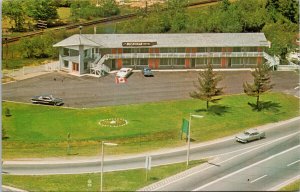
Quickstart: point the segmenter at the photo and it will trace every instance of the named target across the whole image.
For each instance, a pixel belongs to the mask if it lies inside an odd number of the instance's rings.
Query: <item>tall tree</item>
[[[22,31],[24,30],[25,16],[25,10],[23,0],[5,0],[7,1],[3,1],[2,8],[3,11],[3,15],[6,16],[11,19],[14,23],[15,28],[13,29],[16,31]]]
[[[206,101],[206,108],[208,111],[209,107],[209,102],[215,102],[218,100],[213,98],[216,96],[218,96],[222,94],[223,93],[222,89],[224,88],[219,88],[217,87],[218,83],[222,80],[222,77],[213,72],[213,70],[212,65],[208,64],[206,69],[203,71],[199,72],[198,81],[197,83],[194,83],[195,88],[196,86],[197,91],[194,91],[190,93],[190,96],[193,98],[202,100]]]
[[[115,0],[102,0],[100,4],[102,11],[104,17],[112,16],[114,15],[118,15],[120,12],[120,10]]]
[[[45,20],[58,18],[58,16],[56,8],[57,8],[52,0],[28,0],[27,3],[27,13],[28,15],[36,20]]]
[[[249,84],[248,82],[243,83],[244,92],[248,95],[251,96],[256,97],[256,108],[257,110],[261,110],[259,103],[261,94],[262,94],[272,89],[274,85],[275,84],[271,84],[271,79],[269,71],[270,71],[269,66],[266,64],[261,64],[263,65],[258,65],[252,73],[251,73],[254,78],[254,80],[253,84]]]

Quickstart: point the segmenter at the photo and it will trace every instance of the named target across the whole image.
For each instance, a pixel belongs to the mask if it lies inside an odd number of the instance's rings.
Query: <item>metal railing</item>
[[[112,54],[107,54],[108,58],[111,59],[122,59],[141,58],[211,58],[230,57],[261,57],[263,56],[263,52],[206,52],[204,53],[132,53]]]

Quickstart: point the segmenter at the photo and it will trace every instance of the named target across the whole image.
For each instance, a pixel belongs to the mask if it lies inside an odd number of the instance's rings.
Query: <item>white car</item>
[[[117,72],[116,77],[126,78],[132,73],[133,69],[131,68],[122,68]]]
[[[236,141],[244,143],[250,142],[251,141],[260,139],[265,138],[265,132],[257,130],[258,129],[251,129],[244,132],[244,133],[237,136],[236,137]]]

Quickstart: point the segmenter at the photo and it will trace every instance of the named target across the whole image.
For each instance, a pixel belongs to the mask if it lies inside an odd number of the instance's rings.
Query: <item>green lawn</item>
[[[102,140],[119,143],[119,146],[109,150],[108,154],[132,153],[143,152],[146,150],[154,150],[163,147],[172,147],[184,145],[185,141],[180,139],[182,118],[188,118],[189,113],[205,115],[203,119],[194,119],[192,122],[192,139],[196,142],[200,142],[235,134],[247,128],[291,118],[299,115],[299,99],[293,96],[279,93],[270,93],[262,96],[262,101],[269,102],[267,108],[259,112],[253,111],[247,103],[250,101],[254,103],[255,99],[244,95],[224,96],[222,100],[216,105],[212,105],[210,112],[205,112],[205,102],[191,99],[174,101],[105,107],[94,108],[90,109],[71,109],[49,106],[32,105],[3,102],[3,109],[9,108],[12,115],[11,117],[2,116],[3,126],[9,138],[3,141],[3,157],[6,159],[29,157],[66,156],[67,140],[67,134],[71,133],[71,150],[72,154],[81,155],[97,155],[99,152],[99,145]],[[129,121],[127,125],[120,127],[106,127],[99,125],[99,121],[108,118],[123,118]]]
[[[2,176],[2,183],[5,185],[11,186],[30,191],[65,191],[63,192],[72,191],[99,191],[100,187],[100,174],[94,174],[65,175],[39,176],[27,176],[19,175],[21,176],[5,175]],[[163,166],[155,167],[151,169],[148,174],[148,181],[146,181],[146,174],[145,169],[139,169],[133,170],[104,173],[103,178],[103,191],[134,191],[150,184],[158,181],[170,176],[186,170],[186,163],[176,163],[178,164],[167,165]],[[189,168],[198,165],[203,162],[199,161],[191,161]]]
[[[299,191],[300,189],[300,180],[298,180],[280,189],[279,191]]]

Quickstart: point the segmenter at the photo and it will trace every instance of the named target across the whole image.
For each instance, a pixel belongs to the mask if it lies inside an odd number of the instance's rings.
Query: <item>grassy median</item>
[[[66,192],[71,191],[100,191],[100,174],[92,173],[90,174],[66,175],[35,176],[25,176],[21,175],[17,176],[9,175],[3,175],[2,178],[3,179],[2,184],[30,191],[62,191]],[[148,172],[148,179],[146,182],[146,174],[145,169],[140,169],[124,171],[118,171],[114,172],[104,173],[103,180],[103,191],[134,191],[170,176],[186,170],[186,163],[178,163],[176,164],[154,167]],[[203,163],[203,161],[191,161],[189,167],[190,168]]]
[[[185,145],[184,135],[181,141],[181,128],[182,118],[188,118],[190,113],[203,115],[205,118],[192,120],[191,136],[194,143],[205,141],[238,133],[248,128],[268,123],[276,122],[294,117],[299,115],[299,99],[293,96],[280,93],[269,93],[264,95],[261,98],[265,105],[265,109],[259,112],[253,111],[247,102],[255,102],[255,98],[249,97],[245,95],[240,95],[224,96],[222,100],[217,104],[213,104],[208,112],[205,109],[205,102],[193,99],[161,102],[107,107],[102,107],[90,109],[70,109],[58,107],[37,105],[19,104],[7,102],[3,102],[3,110],[9,109],[11,116],[6,117],[4,112],[2,117],[4,130],[7,137],[3,142],[3,155],[4,159],[41,157],[57,157],[71,155],[84,156],[95,155],[99,154],[100,144],[101,140],[118,143],[118,146],[107,149],[107,154],[112,154],[135,153],[158,149],[164,147],[173,147]],[[126,125],[118,127],[107,127],[99,125],[99,121],[111,118],[120,118],[124,119],[128,122]],[[68,141],[68,133],[70,133],[70,138]],[[68,146],[70,146],[68,155]]]

